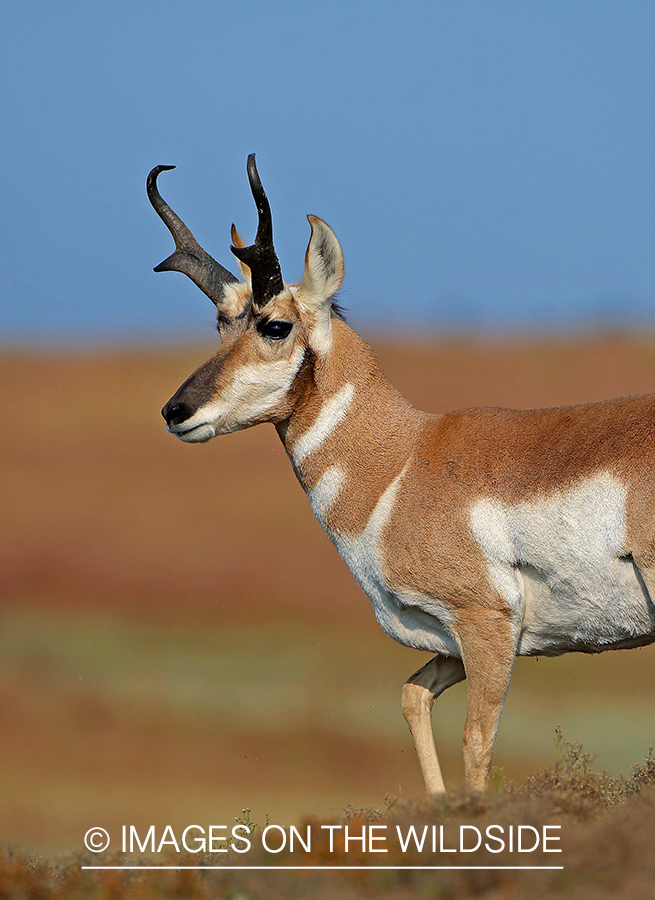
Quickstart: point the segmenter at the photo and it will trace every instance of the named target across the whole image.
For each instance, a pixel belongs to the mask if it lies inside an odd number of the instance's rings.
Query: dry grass
[[[520,783],[485,795],[454,794],[431,804],[388,800],[384,810],[350,809],[338,817],[305,819],[296,826],[300,835],[312,834],[311,852],[267,853],[257,838],[264,824],[256,826],[249,817],[239,819],[249,825],[253,848],[246,854],[174,854],[138,857],[131,864],[181,867],[165,871],[87,871],[81,866],[125,864],[121,856],[82,856],[53,863],[41,859],[6,856],[0,862],[0,899],[41,898],[45,900],[150,900],[168,898],[275,900],[282,898],[362,898],[374,896],[386,900],[469,897],[494,898],[627,898],[645,900],[655,891],[655,850],[652,839],[652,823],[655,812],[655,763],[650,755],[625,779],[593,771],[591,761],[580,745],[566,742],[558,732],[556,762]],[[526,855],[508,847],[509,828],[521,824],[541,833],[545,824],[558,839],[549,848],[561,847],[561,855],[537,850]],[[430,846],[430,829],[444,830],[443,847],[457,847],[460,825],[467,826],[464,845],[471,847],[472,826],[482,834],[505,835],[505,845],[498,853],[499,841],[492,841],[471,852],[450,854]],[[387,853],[382,856],[362,850],[359,841],[346,850],[342,836],[345,825],[353,836],[372,826],[385,829]],[[421,853],[414,842],[402,849],[394,834],[406,836],[411,825],[419,837],[426,828],[428,836]],[[341,826],[331,846],[324,826]],[[283,867],[318,866],[312,871],[287,871]],[[214,867],[206,870],[182,870],[182,866]],[[417,867],[466,866],[460,870]],[[236,865],[245,867],[237,872],[225,867]],[[325,866],[337,866],[337,871],[320,870]],[[543,867],[527,871],[515,867]],[[263,872],[257,866],[275,867]]]

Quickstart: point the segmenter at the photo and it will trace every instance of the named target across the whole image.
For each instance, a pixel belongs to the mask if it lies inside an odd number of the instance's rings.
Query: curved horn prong
[[[157,177],[161,172],[175,168],[175,166],[159,165],[152,169],[147,178],[147,195],[153,207],[171,233],[177,249],[166,259],[154,268],[154,272],[169,271],[177,271],[185,274],[219,307],[223,301],[226,286],[238,283],[238,279],[209,255],[198,243],[189,229],[180,218],[161,197],[157,185]]]
[[[271,209],[257,171],[254,154],[249,154],[247,164],[247,171],[252,194],[258,211],[258,228],[254,244],[247,247],[232,246],[231,251],[240,261],[249,267],[252,277],[253,306],[260,309],[271,299],[285,289],[279,261],[274,248]]]

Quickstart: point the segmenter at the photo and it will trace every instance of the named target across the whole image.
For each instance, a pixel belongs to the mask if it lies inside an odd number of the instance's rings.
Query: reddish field
[[[234,434],[201,446],[182,445],[166,434],[158,409],[207,353],[207,348],[57,354],[6,352],[0,359],[1,379],[11,406],[2,423],[2,495],[6,524],[2,548],[2,632],[0,636],[0,840],[43,852],[79,849],[84,831],[95,824],[231,821],[245,805],[283,825],[308,812],[324,814],[347,805],[381,804],[386,793],[409,797],[421,793],[417,764],[397,703],[401,684],[427,657],[394,644],[379,630],[367,601],[315,521],[272,426]],[[389,376],[416,405],[435,412],[472,405],[536,406],[576,402],[655,389],[655,340],[608,336],[576,340],[405,342],[372,341]],[[496,762],[511,779],[552,758],[552,729],[561,721],[567,738],[584,741],[608,769],[628,771],[654,741],[653,652],[649,649],[594,658],[520,661],[501,726]],[[449,781],[457,784],[465,688],[459,685],[438,702],[434,719]]]

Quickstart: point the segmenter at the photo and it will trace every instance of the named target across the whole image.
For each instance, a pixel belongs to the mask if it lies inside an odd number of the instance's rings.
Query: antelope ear
[[[305,257],[304,275],[299,290],[299,297],[306,304],[315,307],[329,301],[342,284],[344,273],[344,264],[342,250],[334,232],[326,223],[316,216],[310,215],[308,217],[312,231]]]
[[[231,237],[233,246],[237,248],[243,248],[247,246],[245,241],[239,234],[234,224],[231,225]],[[243,280],[250,287],[252,278],[250,268],[237,257],[238,264],[240,269]]]

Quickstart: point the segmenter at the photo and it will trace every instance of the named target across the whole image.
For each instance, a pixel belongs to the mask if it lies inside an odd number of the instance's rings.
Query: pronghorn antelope
[[[387,380],[370,348],[347,324],[333,300],[344,274],[342,251],[334,233],[323,220],[309,215],[311,230],[301,283],[286,284],[273,246],[270,207],[251,154],[246,170],[260,219],[254,244],[247,246],[232,225],[232,251],[240,264],[241,282],[206,253],[159,194],[156,177],[169,166],[153,168],[147,183],[148,197],[175,240],[176,250],[154,270],[186,273],[216,305],[221,344],[215,354],[189,377],[162,410],[169,431],[184,442],[198,442],[263,422],[273,422],[317,518],[371,601],[378,621],[387,634],[402,644],[436,654],[404,684],[401,707],[413,737],[428,795],[445,791],[431,726],[431,705],[446,688],[468,678],[467,711],[464,733],[465,777],[471,789],[486,787],[498,723],[516,655],[556,655],[569,651],[597,652],[655,642],[655,394],[576,406],[538,410],[472,409],[431,416],[412,407]]]

